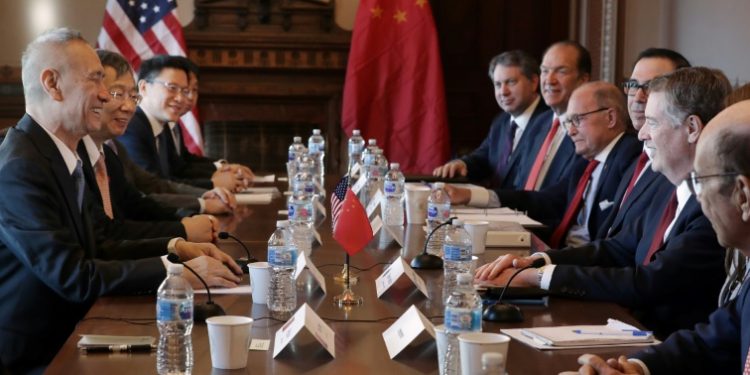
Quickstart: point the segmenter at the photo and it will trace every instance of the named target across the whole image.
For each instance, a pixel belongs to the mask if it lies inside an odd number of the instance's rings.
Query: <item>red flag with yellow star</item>
[[[373,238],[373,232],[366,211],[353,192],[342,179],[344,183],[345,194],[339,212],[338,217],[334,224],[333,231],[333,238],[346,250],[349,255],[354,255],[363,249]],[[335,196],[339,196],[341,192],[337,186]]]
[[[345,132],[350,135],[353,129],[360,129],[364,138],[375,138],[389,160],[400,163],[402,170],[408,173],[429,173],[447,160],[450,147],[442,70],[434,21],[428,0],[361,0],[355,21],[346,77],[343,100],[342,123]]]

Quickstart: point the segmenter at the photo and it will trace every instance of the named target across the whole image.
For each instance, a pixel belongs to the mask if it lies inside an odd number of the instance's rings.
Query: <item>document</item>
[[[537,349],[554,349],[587,348],[605,346],[619,346],[650,345],[658,343],[652,332],[643,330],[612,319],[607,325],[580,325],[549,327],[539,327],[516,329],[503,329],[501,332]]]
[[[243,205],[264,204],[268,204],[272,201],[273,195],[272,193],[262,193],[258,194],[246,193],[240,193],[235,195],[237,203]]]

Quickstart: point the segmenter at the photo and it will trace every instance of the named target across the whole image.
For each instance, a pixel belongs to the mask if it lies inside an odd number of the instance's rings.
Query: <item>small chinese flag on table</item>
[[[349,186],[349,180],[347,175],[338,182],[331,197],[331,204],[333,235],[334,239],[346,250],[349,255],[354,255],[363,249],[372,239],[373,235],[369,220],[365,210]]]

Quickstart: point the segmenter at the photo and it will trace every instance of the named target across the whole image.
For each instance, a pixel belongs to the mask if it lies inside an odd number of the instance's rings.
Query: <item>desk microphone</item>
[[[521,272],[530,268],[538,268],[544,266],[546,262],[542,257],[534,260],[531,264],[516,271],[510,278],[506,284],[496,303],[487,307],[484,311],[482,320],[496,322],[522,322],[524,318],[522,312],[518,306],[510,304],[502,303],[503,297],[506,292],[509,288],[512,280]]]
[[[427,253],[427,248],[430,240],[434,233],[440,228],[447,225],[451,224],[454,219],[457,219],[457,217],[450,217],[443,223],[434,228],[428,235],[424,245],[423,252],[419,255],[413,258],[410,264],[412,268],[419,269],[438,269],[443,268],[443,260],[438,256]]]
[[[240,267],[244,273],[249,273],[247,266],[250,263],[258,262],[258,259],[252,257],[249,250],[243,242],[236,237],[232,235],[227,232],[218,232],[218,239],[226,239],[230,238],[240,244],[245,251],[247,255],[247,260],[241,259],[235,259],[235,261]]]
[[[210,290],[207,284],[202,277],[189,266],[180,260],[178,255],[174,253],[169,253],[167,257],[168,260],[173,263],[181,264],[196,276],[204,286],[206,288],[208,301],[204,304],[194,304],[194,320],[198,322],[205,322],[206,319],[213,316],[227,315],[220,305],[214,303],[212,299]]]

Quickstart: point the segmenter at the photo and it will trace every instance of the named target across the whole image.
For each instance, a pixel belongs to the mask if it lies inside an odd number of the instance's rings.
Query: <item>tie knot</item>
[[[82,172],[82,164],[81,160],[77,160],[76,163],[76,165],[71,175],[71,176],[75,178],[79,178],[82,177],[83,173]]]

